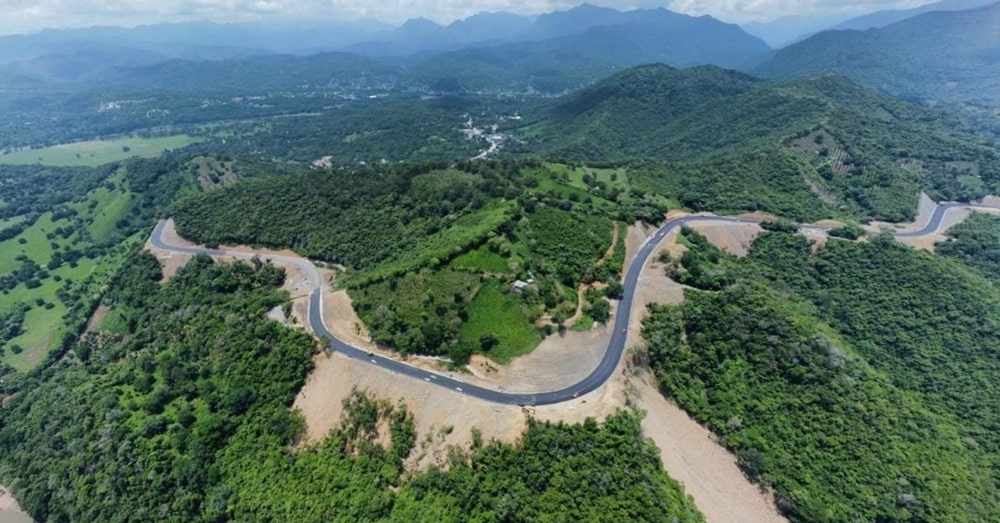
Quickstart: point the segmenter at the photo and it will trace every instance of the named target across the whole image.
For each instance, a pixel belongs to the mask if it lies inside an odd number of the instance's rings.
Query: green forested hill
[[[775,78],[792,78],[829,73],[836,73],[873,88],[895,95],[913,99],[967,102],[995,107],[1000,103],[1000,85],[996,80],[1000,75],[1000,4],[995,4],[972,10],[928,13],[881,28],[862,31],[827,31],[775,52],[769,60],[753,70],[755,74]]]
[[[375,340],[406,353],[449,354],[456,363],[466,361],[472,352],[487,352],[500,362],[534,349],[543,334],[560,327],[578,308],[576,288],[580,283],[617,281],[622,268],[623,247],[616,244],[618,262],[601,260],[612,246],[614,220],[659,219],[665,210],[664,197],[628,191],[624,170],[573,169],[562,165],[525,160],[494,162],[462,162],[458,164],[403,164],[316,172],[304,175],[261,179],[184,199],[173,209],[180,234],[197,242],[209,244],[246,244],[293,249],[304,255],[348,267],[337,283],[349,289],[360,317],[366,322]],[[587,312],[594,305],[598,321],[607,321],[607,307],[601,292],[585,301]],[[516,294],[509,291],[517,279],[534,281],[528,289]],[[496,319],[497,310],[505,311],[503,321]]]
[[[814,255],[806,238],[788,233],[762,233],[744,260],[725,257],[705,242],[690,242],[709,254],[685,256],[676,271],[685,274],[715,274],[712,282],[689,278],[686,282],[713,290],[707,283],[723,282],[722,292],[689,291],[682,306],[654,306],[644,328],[650,359],[664,391],[719,435],[753,477],[777,490],[779,505],[797,520],[987,521],[1000,511],[998,450],[1000,351],[1000,295],[985,279],[950,261],[904,247],[883,236],[868,244],[832,240]]]
[[[416,444],[412,416],[397,406],[357,394],[349,399],[343,423],[319,444],[295,449],[304,422],[289,409],[310,368],[316,340],[266,319],[265,310],[289,299],[278,289],[284,274],[270,265],[216,265],[207,257],[197,256],[166,285],[159,286],[160,268],[151,254],[135,252],[113,288],[108,300],[118,328],[90,334],[61,365],[2,385],[4,408],[0,410],[0,479],[12,487],[22,506],[38,521],[425,521],[513,520],[698,522],[703,520],[678,485],[663,472],[655,447],[642,437],[637,417],[625,412],[610,417],[602,426],[592,421],[573,426],[532,422],[518,445],[479,442],[467,453],[453,452],[449,469],[403,473],[402,462]],[[377,442],[379,427],[389,427],[391,448]]]
[[[807,182],[834,204],[864,216],[903,220],[912,217],[915,203],[911,196],[923,188],[938,199],[966,199],[1000,189],[1000,158],[990,142],[966,128],[956,118],[945,113],[884,97],[837,77],[825,77],[783,85],[758,82],[746,76],[714,68],[673,69],[662,66],[643,66],[608,78],[588,88],[541,106],[515,133],[525,142],[517,150],[552,156],[595,161],[613,161],[639,157],[683,161],[689,168],[722,158],[744,158],[766,153],[777,162],[773,170],[778,171],[782,156],[797,156],[803,164],[794,178]]]

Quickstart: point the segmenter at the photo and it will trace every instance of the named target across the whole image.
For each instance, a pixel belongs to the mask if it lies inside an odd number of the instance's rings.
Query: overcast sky
[[[446,23],[483,11],[505,11],[530,14],[566,9],[578,4],[583,0],[0,0],[0,34],[33,32],[46,27],[82,27],[94,25],[134,26],[140,24],[197,20],[228,22],[255,20],[277,17],[313,20],[322,18],[351,20],[373,18],[396,24],[410,17],[424,16],[440,23]],[[785,15],[845,12],[858,13],[888,8],[917,6],[930,0],[590,0],[594,3],[621,9],[664,6],[676,11],[694,15],[709,14],[729,22],[764,21]]]

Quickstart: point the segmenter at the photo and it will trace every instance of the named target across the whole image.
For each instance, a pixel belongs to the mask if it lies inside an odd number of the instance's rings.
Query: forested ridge
[[[742,170],[761,170],[754,183],[806,186],[803,177],[836,197],[837,205],[863,216],[902,222],[912,218],[915,207],[912,195],[922,189],[941,200],[977,198],[997,189],[1000,181],[1000,160],[989,138],[978,134],[953,115],[942,111],[888,98],[833,75],[781,84],[763,82],[741,74],[710,67],[677,70],[658,64],[626,70],[564,97],[542,103],[512,132],[524,141],[512,150],[563,158],[602,162],[644,158],[680,161],[691,171],[727,160]],[[785,153],[801,160],[796,172],[787,172]],[[766,182],[767,170],[779,171],[785,179]],[[828,137],[810,148],[801,138],[815,139],[818,133]],[[715,198],[732,198],[732,192],[712,191]]]
[[[92,333],[59,364],[2,385],[6,406],[0,413],[0,474],[29,513],[38,520],[115,521],[181,520],[398,521],[433,518],[440,521],[579,520],[694,521],[703,520],[677,484],[663,473],[655,447],[642,437],[636,415],[622,412],[602,424],[562,425],[533,422],[517,446],[477,441],[470,453],[452,452],[449,468],[403,473],[402,462],[415,445],[413,422],[405,408],[356,394],[346,400],[346,414],[339,427],[320,443],[295,448],[304,423],[289,407],[311,368],[317,344],[310,336],[267,319],[264,312],[289,298],[278,289],[284,272],[265,263],[220,265],[197,255],[168,284],[160,285],[160,266],[150,254],[134,251],[106,300],[119,328]],[[390,432],[391,446],[378,444],[383,419]]]
[[[814,255],[806,238],[786,232],[763,232],[745,260],[731,259],[687,230],[697,254],[686,254],[672,269],[682,281],[713,292],[689,291],[682,306],[653,306],[642,331],[649,342],[648,356],[664,392],[713,430],[739,458],[741,466],[755,479],[777,490],[779,506],[794,519],[808,521],[867,520],[984,521],[998,511],[997,411],[1000,352],[997,346],[1000,297],[985,279],[951,262],[900,245],[884,235],[867,244],[832,240]]]
[[[577,284],[603,281],[618,289],[622,262],[599,263],[611,245],[616,220],[658,219],[665,209],[662,203],[628,189],[624,172],[612,174],[531,160],[441,164],[410,164],[323,171],[295,176],[266,178],[182,199],[173,209],[180,234],[204,244],[244,244],[293,249],[306,256],[348,267],[338,275],[338,285],[349,290],[355,307],[376,341],[404,353],[449,355],[455,363],[465,362],[473,352],[487,352],[502,361],[534,349],[542,335],[560,328],[577,308]],[[588,295],[586,307],[592,321],[607,321],[609,308],[602,293]],[[509,314],[502,323],[490,319],[500,309]],[[515,294],[512,287],[517,280],[532,282]]]

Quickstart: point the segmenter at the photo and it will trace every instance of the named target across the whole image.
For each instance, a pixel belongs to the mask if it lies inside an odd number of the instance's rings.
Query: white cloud
[[[0,0],[0,33],[18,33],[33,32],[45,27],[78,27],[94,25],[132,25],[205,19],[221,22],[237,22],[275,17],[314,20],[327,18],[345,20],[375,18],[392,23],[399,23],[410,17],[422,16],[444,23],[483,11],[506,11],[528,14],[534,14],[572,7],[583,0],[244,0]],[[929,0],[590,0],[597,4],[620,8],[664,6],[688,14],[709,14],[728,21],[764,20],[790,14],[811,14],[836,12],[865,11],[893,7],[913,7]]]

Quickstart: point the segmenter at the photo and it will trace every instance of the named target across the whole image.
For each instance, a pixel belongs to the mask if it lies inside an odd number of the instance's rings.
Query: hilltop
[[[775,52],[771,58],[752,71],[766,77],[783,79],[830,73],[840,74],[862,84],[895,96],[923,101],[955,101],[996,106],[1000,101],[1000,89],[996,81],[1000,74],[1000,33],[996,29],[1000,23],[1000,2],[985,7],[964,11],[932,12],[901,21],[882,28],[863,31],[827,31]]]
[[[691,184],[705,186],[710,178],[752,189],[790,182],[774,172],[806,182],[829,202],[866,215],[900,219],[910,218],[915,204],[911,196],[923,188],[941,199],[977,198],[998,187],[998,155],[983,139],[946,113],[885,97],[834,75],[782,84],[764,82],[736,72],[706,66],[683,70],[653,64],[625,71],[572,94],[545,103],[514,133],[523,138],[523,149],[536,154],[591,161],[621,161],[632,158],[649,158],[686,163],[673,168],[684,184],[685,173],[701,177]],[[740,182],[749,164],[763,170],[753,183]],[[707,178],[706,170],[692,167],[692,161],[718,175]],[[728,208],[747,208],[747,203]]]

